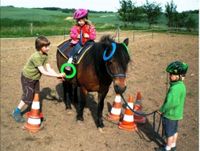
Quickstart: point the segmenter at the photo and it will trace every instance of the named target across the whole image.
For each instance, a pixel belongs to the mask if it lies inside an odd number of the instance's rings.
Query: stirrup
[[[71,57],[70,57],[67,62],[68,63],[72,64],[71,63],[73,62],[73,58]]]

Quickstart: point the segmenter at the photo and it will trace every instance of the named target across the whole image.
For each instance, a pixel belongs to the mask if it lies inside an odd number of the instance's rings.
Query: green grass
[[[63,19],[67,16],[71,16],[71,14],[66,14],[59,11],[51,11],[40,9],[21,8],[4,7],[1,7],[1,18],[5,18],[19,20],[35,21],[50,22],[56,22],[61,20],[59,19]]]
[[[35,36],[40,34],[47,35],[60,35],[64,33],[64,32],[68,34],[69,34],[70,28],[75,24],[75,20],[66,20],[67,17],[71,17],[74,13],[64,13],[60,11],[54,11],[39,9],[20,8],[6,7],[1,7],[1,38],[4,37],[8,37]],[[95,25],[97,30],[107,30],[116,28],[113,24],[114,20],[116,25],[118,21],[116,14],[112,13],[91,13],[89,17],[89,18],[94,24]],[[109,23],[111,19],[112,23]]]
[[[68,21],[65,20],[65,18],[72,15],[73,14],[67,13],[63,13],[60,11],[53,11],[38,9],[19,8],[5,7],[1,7],[1,37],[12,37],[31,36],[35,36],[40,34],[47,35],[59,35],[64,33],[64,31],[70,32],[69,31],[70,27],[72,26],[72,22]]]
[[[0,20],[1,18],[1,25],[0,36],[1,38],[6,37],[26,37],[40,35],[40,34],[45,35],[63,35],[64,33],[69,34],[70,28],[75,24],[75,20],[66,20],[67,17],[71,17],[74,13],[64,13],[59,10],[53,11],[41,9],[20,8],[8,7],[0,7],[1,11]],[[98,31],[112,30],[116,30],[119,25],[121,29],[128,30],[144,30],[148,29],[148,23],[145,21],[141,22],[129,23],[124,23],[118,19],[118,13],[90,13],[89,18],[93,23]],[[159,20],[159,24],[152,25],[155,30],[166,31],[167,29],[166,23],[166,19],[164,16],[160,16]],[[199,33],[195,31],[194,33]]]

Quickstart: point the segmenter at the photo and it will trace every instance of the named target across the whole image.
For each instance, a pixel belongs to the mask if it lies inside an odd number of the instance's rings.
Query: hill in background
[[[1,37],[15,37],[34,36],[42,34],[45,35],[58,35],[69,34],[71,28],[75,23],[72,17],[73,15],[74,9],[62,9],[54,7],[46,8],[18,8],[11,6],[4,7],[0,7],[1,11]],[[89,18],[95,26],[97,31],[115,30],[119,27],[126,30],[131,29],[131,30],[140,29],[148,29],[148,24],[145,20],[141,22],[137,22],[133,24],[131,23],[124,23],[119,20],[118,13],[110,12],[102,12],[90,11]],[[161,31],[167,31],[166,19],[163,13],[159,18],[159,24],[154,25],[153,27]],[[198,15],[194,16],[198,21]]]

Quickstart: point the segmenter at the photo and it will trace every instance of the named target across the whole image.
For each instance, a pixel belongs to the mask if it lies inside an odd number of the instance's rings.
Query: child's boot
[[[20,109],[16,108],[15,108],[12,113],[12,117],[14,118],[16,122],[22,122],[20,123],[25,122],[25,119],[22,117]]]

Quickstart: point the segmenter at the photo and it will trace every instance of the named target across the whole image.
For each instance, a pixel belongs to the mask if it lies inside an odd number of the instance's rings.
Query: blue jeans
[[[84,45],[85,46],[83,46],[79,43],[78,43],[74,46],[72,51],[71,51],[69,55],[71,55],[68,57],[72,57],[78,53],[78,52],[82,47],[85,47],[89,45],[94,43],[94,41],[92,40],[87,41]]]
[[[70,57],[73,57],[76,53],[77,55],[78,51],[83,47],[79,44],[81,43],[77,43],[73,48],[73,49],[70,53]]]

